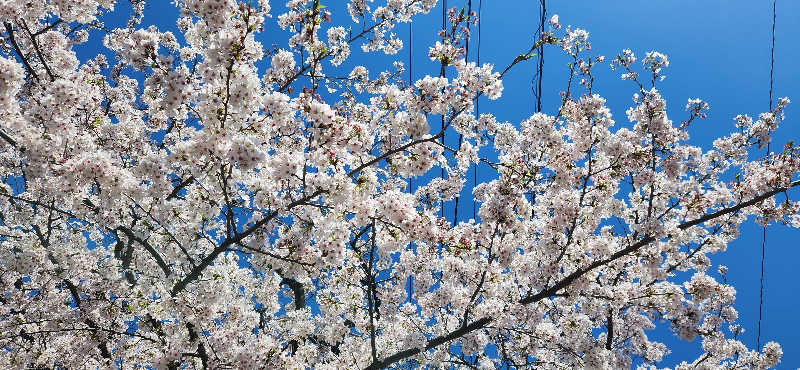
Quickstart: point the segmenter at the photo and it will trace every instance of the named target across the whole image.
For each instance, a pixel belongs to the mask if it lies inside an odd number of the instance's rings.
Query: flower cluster
[[[568,79],[582,82],[561,93],[559,109],[512,123],[475,108],[475,99],[501,99],[504,73],[534,56],[523,53],[502,69],[465,60],[465,48],[478,17],[468,10],[447,9],[448,24],[428,50],[436,73],[408,81],[402,62],[378,72],[349,63],[359,49],[394,54],[404,45],[394,28],[434,9],[437,0],[346,1],[288,0],[284,12],[272,18],[269,1],[178,0],[180,37],[154,26],[140,27],[144,5],[134,0],[134,13],[125,27],[109,30],[103,42],[117,57],[80,60],[72,47],[95,35],[73,30],[101,26],[96,19],[113,1],[0,1],[4,57],[0,57],[0,216],[0,368],[232,368],[381,368],[412,360],[422,367],[529,366],[547,368],[629,368],[636,360],[655,367],[670,351],[650,331],[661,325],[685,340],[699,338],[701,356],[676,367],[772,367],[779,363],[783,350],[775,342],[753,351],[739,341],[734,287],[713,273],[711,258],[728,247],[748,217],[800,227],[800,202],[773,196],[800,185],[800,149],[793,142],[756,160],[747,159],[751,149],[766,146],[783,119],[788,98],[756,117],[737,115],[729,135],[715,140],[710,151],[689,144],[689,123],[705,118],[709,107],[702,99],[689,99],[686,120],[674,124],[659,86],[668,58],[651,50],[638,66],[633,51],[625,50],[610,62],[637,88],[622,123],[615,121],[606,99],[592,89],[593,69],[605,59],[591,52],[587,30],[562,26],[556,14],[534,47],[558,45],[571,61]],[[283,28],[287,39],[265,48],[263,28]],[[361,26],[333,23],[341,11]],[[474,219],[464,220],[464,204],[476,203]],[[639,79],[640,70],[653,77],[647,89]]]
[[[22,65],[14,61],[0,57],[0,111],[6,112],[16,105],[14,103],[16,94],[21,87],[25,76]]]

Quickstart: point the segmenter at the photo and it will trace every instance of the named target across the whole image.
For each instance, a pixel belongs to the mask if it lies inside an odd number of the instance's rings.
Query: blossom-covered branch
[[[608,60],[632,85],[633,102],[619,123],[593,85],[607,59],[593,54],[586,29],[563,27],[555,15],[517,57],[480,65],[466,59],[466,46],[479,20],[468,6],[446,10],[448,23],[428,49],[433,70],[410,81],[398,53],[405,46],[396,26],[419,19],[442,4],[434,0],[347,1],[289,0],[277,5],[266,0],[178,0],[177,35],[160,25],[143,25],[146,12],[165,5],[132,0],[132,13],[123,28],[107,28],[102,21],[115,12],[113,0],[72,2],[4,2],[0,12],[0,232],[0,368],[379,368],[400,365],[438,367],[628,368],[636,361],[657,366],[669,351],[649,330],[664,325],[682,339],[702,338],[702,354],[677,366],[770,367],[780,362],[781,348],[776,342],[752,351],[739,341],[734,288],[727,284],[724,267],[712,277],[711,256],[726,249],[750,215],[758,222],[800,226],[800,207],[793,189],[800,185],[800,149],[790,142],[780,150],[752,160],[751,149],[768,145],[790,100],[784,98],[769,112],[734,117],[730,132],[705,149],[688,144],[691,125],[707,117],[708,103],[689,98],[685,120],[673,125],[659,88],[669,61],[663,53],[647,52],[639,65],[629,49]],[[503,77],[546,47],[559,49],[570,60],[559,105],[551,113],[537,112],[521,122],[502,122],[503,112],[476,112],[475,99],[503,99]],[[475,219],[445,218],[443,211],[472,195],[478,206]],[[379,52],[395,62],[378,72],[356,64]],[[76,46],[101,37],[103,48],[87,58]],[[481,171],[484,182],[467,186],[472,171]]]

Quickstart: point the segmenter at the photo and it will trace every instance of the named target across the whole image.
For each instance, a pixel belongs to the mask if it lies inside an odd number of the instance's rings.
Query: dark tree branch
[[[372,225],[371,246],[369,254],[369,262],[365,266],[366,279],[368,284],[367,290],[368,304],[368,310],[370,322],[370,340],[371,354],[373,363],[378,361],[377,355],[376,336],[376,331],[375,327],[377,304],[377,294],[375,283],[375,277],[373,272],[374,254],[376,248],[375,221],[373,220]]]
[[[284,277],[281,282],[281,285],[286,285],[293,291],[295,306],[297,310],[304,308],[306,304],[305,299],[305,290],[302,284],[296,280],[291,278]]]
[[[468,325],[462,327],[444,336],[442,336],[429,340],[424,350],[426,351],[453,340],[461,337],[473,331],[486,327],[493,319],[488,317],[484,317]],[[381,361],[372,363],[364,369],[371,370],[375,370],[383,368],[403,359],[419,354],[422,350],[419,348],[412,348],[394,354]]]
[[[4,132],[1,129],[0,132],[0,138],[4,139],[9,144],[16,149],[17,148],[17,144],[16,141],[9,136]]]
[[[610,310],[609,311],[607,319],[607,334],[605,347],[608,351],[612,349],[614,332],[613,311],[611,310]]]
[[[170,200],[174,198],[178,197],[178,193],[184,188],[194,181],[195,179],[193,175],[190,175],[189,177],[184,180],[180,181],[179,183],[166,198],[166,200]]]
[[[22,62],[28,71],[28,72],[39,84],[40,80],[38,75],[29,63],[27,59],[18,44],[15,37],[12,25],[5,21],[5,28],[9,36],[9,40],[17,54],[19,55]]]
[[[201,360],[202,365],[204,370],[208,368],[208,355],[205,348],[204,343],[200,339],[198,335],[194,325],[188,322],[185,325],[189,334],[189,338],[191,342],[197,342],[197,350],[196,354]]]
[[[172,273],[169,267],[157,251],[145,240],[143,240],[135,235],[133,231],[124,226],[120,226],[115,230],[123,231],[130,240],[134,240],[145,248],[151,255],[167,277],[169,277]]]
[[[33,36],[38,36],[52,29],[56,26],[63,22],[63,20],[59,18],[55,20],[55,21],[44,28],[34,33]]]
[[[67,287],[70,294],[75,301],[77,307],[80,309],[82,304],[77,287],[68,279],[64,279],[63,282]],[[103,341],[96,346],[100,352],[102,357],[106,359],[111,359],[111,353],[108,348],[107,341]],[[85,322],[91,329],[100,330],[98,325],[92,320],[86,317]]]
[[[268,214],[263,218],[244,231],[233,237],[227,238],[207,256],[182,279],[175,284],[170,294],[174,296],[181,292],[188,284],[198,278],[207,267],[222,253],[227,250],[229,246],[237,244],[263,226],[268,222],[278,216],[280,210],[276,210]],[[324,190],[318,190],[313,193],[296,200],[287,205],[283,210],[285,211],[310,200],[324,193]]]
[[[596,268],[607,264],[630,254],[655,241],[653,236],[644,236],[641,240],[605,259],[596,261],[584,268],[575,271],[549,288],[545,289],[534,295],[526,297],[519,301],[520,304],[530,304],[555,295],[560,290],[568,286],[577,279]],[[759,203],[777,194],[784,192],[793,187],[800,186],[800,180],[792,182],[787,186],[778,188],[731,207],[725,208],[679,225],[679,229],[684,230],[702,223],[740,210]],[[495,319],[491,317],[484,317],[445,335],[430,339],[424,349],[426,351],[463,336],[473,331],[481,329],[489,325]],[[413,348],[398,352],[378,362],[374,362],[365,369],[379,369],[420,353],[421,348]]]
[[[37,41],[36,40],[36,36],[31,32],[26,23],[22,18],[21,22],[24,29],[29,36],[32,44],[37,55],[41,61],[49,78],[52,83],[56,78],[46,61]]]
[[[293,291],[294,297],[295,309],[299,310],[305,307],[306,303],[305,298],[305,290],[302,284],[294,279],[284,277],[281,282],[282,285],[285,284]],[[292,339],[288,344],[291,354],[295,353],[299,347],[299,343],[297,339]]]

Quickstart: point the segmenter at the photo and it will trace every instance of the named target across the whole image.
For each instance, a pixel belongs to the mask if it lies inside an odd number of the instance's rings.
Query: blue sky
[[[769,86],[772,9],[772,1],[704,1],[682,0],[660,1],[584,1],[548,2],[548,14],[560,14],[560,23],[589,30],[593,53],[612,59],[623,49],[631,49],[640,59],[648,51],[655,50],[668,55],[671,64],[665,71],[667,79],[658,85],[668,104],[668,115],[678,123],[687,117],[684,107],[688,98],[701,98],[709,103],[711,108],[707,119],[695,122],[690,128],[690,143],[709,150],[714,139],[733,131],[733,118],[740,113],[755,117],[769,109]],[[784,356],[779,368],[797,368],[800,364],[800,334],[800,318],[797,314],[796,261],[800,260],[800,231],[781,225],[772,225],[767,228],[765,269],[765,289],[762,324],[762,344],[774,339],[783,345]],[[529,48],[538,23],[539,1],[497,1],[485,0],[482,8],[481,63],[494,63],[499,69]],[[736,308],[739,312],[739,322],[746,331],[738,337],[751,348],[756,347],[761,261],[762,227],[750,220],[740,228],[740,238],[729,245],[727,252],[712,255],[713,272],[720,263],[729,267],[728,280],[737,290]],[[800,70],[795,67],[800,51],[796,46],[796,30],[800,29],[800,2],[777,0],[777,11],[773,96],[795,98],[786,111],[786,119],[773,137],[773,149],[780,149],[787,141],[800,139],[800,95],[795,87],[800,85]],[[503,97],[496,101],[480,100],[480,111],[493,113],[501,120],[517,123],[529,117],[534,108],[530,82],[537,69],[532,61],[516,67],[505,76]],[[628,125],[625,113],[636,90],[630,81],[623,81],[605,65],[596,68],[595,92],[606,98],[619,127]],[[545,49],[543,111],[554,115],[560,102],[558,92],[566,86],[568,60],[556,49]],[[426,59],[428,43],[435,40],[434,35],[424,34],[426,27],[438,27],[442,22],[440,9],[414,24],[414,78],[438,73],[436,63]],[[656,329],[657,336],[671,347],[672,352],[660,366],[673,366],[683,360],[693,360],[700,352],[699,340],[689,343],[674,338],[668,330]],[[448,7],[460,6],[467,1],[448,0]],[[472,59],[477,46],[477,33],[473,33]],[[800,196],[800,191],[796,189],[788,193],[796,200]],[[751,153],[751,158],[763,157],[763,151]],[[473,9],[477,8],[480,0],[473,0]]]
[[[559,13],[562,24],[588,29],[593,53],[611,59],[623,49],[629,48],[641,57],[646,51],[656,50],[668,55],[671,63],[659,88],[667,100],[669,117],[678,122],[687,117],[684,107],[687,99],[698,97],[709,102],[711,109],[708,119],[696,122],[690,130],[692,144],[708,149],[713,139],[733,130],[733,116],[747,114],[755,117],[769,107],[770,32],[772,17],[772,1],[688,0],[651,1],[584,1],[553,1],[548,6],[549,14]],[[795,264],[800,258],[798,243],[800,230],[772,224],[767,230],[766,251],[766,285],[762,326],[762,343],[773,339],[783,344],[784,356],[780,368],[800,367],[799,336],[800,322],[796,307],[799,302],[795,285]],[[500,1],[484,0],[482,11],[481,61],[492,63],[501,68],[530,46],[538,23],[538,0]],[[728,281],[737,289],[737,307],[740,324],[747,330],[739,338],[750,347],[755,347],[758,316],[762,228],[750,222],[741,228],[741,238],[730,245],[727,252],[712,256],[713,265],[724,264],[729,267]],[[794,87],[800,85],[800,71],[793,65],[800,57],[800,50],[796,46],[796,30],[800,29],[800,1],[778,0],[777,7],[774,89],[774,98],[788,96],[797,102],[788,106],[786,120],[773,139],[773,148],[779,148],[789,140],[800,141],[800,95]],[[481,101],[480,111],[493,113],[501,120],[518,123],[533,112],[531,83],[536,68],[531,60],[509,72],[504,81],[504,96],[496,102]],[[441,21],[441,12],[439,8],[414,23],[414,78],[438,74],[438,63],[427,59],[427,48],[434,40]],[[618,125],[626,125],[625,113],[635,89],[630,81],[622,81],[606,66],[598,66],[595,91],[606,98]],[[555,48],[545,50],[543,111],[553,114],[559,102],[558,92],[566,85],[567,62]],[[178,34],[174,22],[178,13],[166,1],[148,3],[143,26],[154,24]],[[699,352],[699,341],[687,343],[672,338],[666,330],[657,332],[674,351],[661,365],[671,366],[682,360],[692,360]],[[355,53],[352,63],[371,66],[372,76],[393,58],[377,56],[366,57]],[[260,39],[268,47],[273,41],[285,48],[286,33],[270,26]],[[117,15],[105,19],[109,27],[123,26],[130,5],[121,0]],[[82,58],[99,49],[101,43],[90,43],[80,48]],[[472,217],[471,204],[463,204],[459,219]],[[273,13],[276,17],[284,8],[279,2],[273,1]],[[475,31],[470,52],[472,60],[477,48],[477,35]],[[349,17],[340,12],[334,14],[334,21],[348,21]],[[407,39],[408,25],[401,25],[397,31]],[[448,0],[449,6],[463,6],[467,1]],[[338,0],[328,0],[328,7],[336,12]],[[408,51],[402,50],[396,57],[408,61]],[[794,199],[800,198],[800,191],[789,192]],[[472,0],[476,10],[480,0]]]
[[[733,118],[738,114],[756,115],[769,109],[769,83],[772,1],[707,1],[673,0],[669,1],[588,1],[549,2],[548,12],[559,14],[562,24],[588,29],[593,52],[611,58],[627,47],[640,56],[652,49],[670,56],[670,67],[666,69],[667,79],[659,85],[667,101],[669,117],[678,122],[686,117],[684,106],[688,98],[701,98],[709,102],[711,109],[708,119],[697,122],[690,127],[691,143],[709,149],[713,139],[732,131]],[[773,339],[783,345],[784,355],[780,368],[796,368],[800,365],[799,336],[800,318],[797,313],[796,261],[800,260],[800,231],[781,225],[767,227],[765,274],[764,315],[762,321],[762,343]],[[739,321],[745,331],[739,338],[752,349],[756,344],[759,298],[762,228],[749,221],[740,228],[741,238],[730,244],[726,252],[711,257],[714,265],[724,264],[729,267],[728,280],[737,290],[736,308],[739,312]],[[795,67],[800,51],[796,46],[796,33],[800,26],[800,2],[777,0],[774,82],[773,97],[788,96],[796,101],[787,108],[786,120],[773,138],[773,149],[778,149],[789,140],[800,140],[800,95],[796,88],[800,83],[800,71]],[[490,1],[483,3],[482,61],[510,60],[524,48],[537,24],[538,1]],[[532,97],[529,83],[536,70],[532,64],[513,70],[504,81],[505,89],[502,102],[481,105],[510,121],[517,122],[530,114]],[[606,98],[618,125],[626,125],[625,112],[635,91],[630,81],[622,81],[607,68],[600,67],[595,90]],[[555,51],[545,54],[544,110],[553,112],[559,102],[557,92],[565,86],[566,60],[557,60]],[[668,366],[699,354],[699,342],[688,343],[664,337],[674,352],[662,364]],[[796,188],[790,195],[796,200],[800,194]],[[521,20],[511,14],[531,15]]]

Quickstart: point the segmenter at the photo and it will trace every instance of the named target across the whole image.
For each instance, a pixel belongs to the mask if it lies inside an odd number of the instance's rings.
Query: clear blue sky
[[[709,150],[714,139],[733,131],[733,118],[740,113],[755,117],[769,109],[769,86],[772,1],[675,0],[665,1],[584,1],[548,1],[548,14],[560,14],[560,23],[589,30],[593,53],[612,59],[623,49],[631,49],[641,59],[645,52],[655,50],[668,55],[671,65],[666,69],[667,79],[658,86],[668,103],[668,115],[678,123],[687,117],[684,107],[688,98],[701,98],[710,104],[711,110],[707,119],[695,123],[690,127],[691,143]],[[781,225],[772,225],[767,228],[765,271],[764,315],[762,321],[762,344],[774,339],[783,345],[784,356],[779,368],[797,368],[800,364],[800,316],[796,314],[800,290],[796,285],[796,265],[800,258],[800,231]],[[539,1],[499,1],[485,0],[482,7],[481,62],[490,62],[501,68],[530,46],[538,23]],[[720,263],[729,266],[728,280],[737,290],[736,308],[739,312],[739,322],[746,331],[738,337],[751,348],[755,348],[759,306],[762,228],[751,220],[740,228],[740,238],[731,244],[726,252],[712,256],[713,272]],[[773,96],[794,99],[787,109],[786,119],[773,138],[773,147],[779,150],[789,140],[800,141],[800,71],[795,65],[800,56],[796,35],[800,27],[800,1],[777,0],[774,82]],[[505,76],[503,98],[493,102],[481,100],[480,111],[494,113],[501,120],[517,123],[530,116],[533,111],[531,80],[535,73],[533,62],[516,67]],[[606,98],[619,127],[628,125],[625,114],[635,90],[631,82],[622,80],[606,66],[596,68],[597,75],[595,91]],[[567,60],[554,48],[545,50],[543,111],[554,115],[560,102],[558,92],[566,86]],[[440,27],[441,12],[435,12],[414,25],[414,78],[438,73],[435,63],[426,59],[427,43],[436,39],[431,35],[423,34],[425,26]],[[689,343],[676,339],[667,330],[655,329],[673,351],[660,366],[673,366],[683,360],[693,360],[700,352],[699,340]],[[468,1],[448,0],[448,7],[461,6]],[[789,193],[795,199],[800,198],[800,192],[796,189]],[[470,53],[473,58],[478,43],[472,43]],[[480,0],[472,0],[473,8],[477,8]],[[762,151],[752,154],[751,158],[764,155]]]
[[[559,13],[561,24],[588,29],[594,53],[612,58],[627,47],[640,56],[652,49],[668,55],[671,63],[659,88],[667,99],[669,116],[678,123],[686,117],[684,106],[687,99],[698,97],[709,102],[711,109],[708,119],[695,123],[690,130],[692,144],[709,148],[713,139],[731,131],[733,117],[739,114],[757,115],[769,108],[770,29],[772,22],[772,1],[688,0],[646,1],[584,1],[549,1],[548,14]],[[799,302],[795,266],[800,259],[800,230],[772,224],[767,230],[766,280],[762,342],[774,340],[783,344],[784,356],[780,368],[797,368],[800,364],[800,315],[796,314]],[[484,0],[482,11],[481,61],[493,63],[502,68],[518,54],[528,50],[538,23],[538,0]],[[800,24],[800,2],[793,0],[777,0],[777,10],[774,89],[774,97],[788,96],[796,101],[788,107],[786,120],[773,139],[773,148],[779,148],[789,140],[800,141],[800,90],[800,70],[794,66],[800,58],[796,37]],[[746,331],[740,337],[749,347],[755,347],[758,315],[762,228],[750,222],[741,228],[741,238],[730,245],[727,252],[712,256],[713,272],[720,263],[729,266],[728,281],[736,287],[739,321]],[[515,69],[504,79],[504,97],[495,102],[481,101],[481,111],[494,113],[499,119],[517,123],[533,112],[531,81],[536,67],[530,62]],[[625,112],[635,91],[630,81],[622,81],[604,65],[597,68],[596,92],[606,97],[619,127],[626,125]],[[438,64],[427,59],[427,49],[440,25],[442,12],[438,9],[414,24],[414,78],[438,74]],[[559,102],[558,92],[566,85],[566,62],[553,47],[545,51],[544,111],[553,114]],[[673,351],[660,366],[671,366],[683,360],[692,360],[699,352],[699,339],[691,344],[674,339],[666,330],[656,330]],[[153,2],[146,7],[144,27],[154,24],[177,33],[174,23],[177,13],[168,2]],[[371,66],[372,75],[392,58],[373,56],[367,58],[356,53],[353,63]],[[259,39],[266,47],[275,42],[285,48],[286,33],[271,27]],[[127,2],[120,1],[118,15],[105,19],[108,26],[122,26],[129,9]],[[97,51],[101,44],[92,42],[80,48],[82,57]],[[272,1],[274,16],[283,11],[283,4]],[[350,19],[340,11],[334,14],[335,22]],[[336,12],[338,0],[322,1]],[[467,1],[447,0],[449,6],[463,6]],[[408,25],[401,25],[397,32],[407,37]],[[800,191],[794,190],[789,194],[795,199],[800,198]],[[470,53],[473,58],[478,43],[472,43]],[[407,49],[397,56],[408,61]],[[467,204],[464,215],[473,213]],[[472,0],[476,10],[480,0]]]
[[[692,144],[708,149],[714,138],[733,131],[733,119],[738,113],[756,116],[769,108],[770,35],[772,20],[772,1],[671,0],[665,1],[549,1],[548,12],[559,14],[561,22],[589,30],[593,52],[612,58],[624,48],[629,48],[639,56],[652,49],[668,55],[671,63],[666,70],[667,79],[659,86],[668,103],[668,115],[678,123],[686,117],[684,106],[688,98],[699,97],[709,102],[711,109],[708,119],[695,123],[690,130]],[[772,340],[782,343],[784,355],[780,368],[797,368],[800,364],[800,318],[797,314],[798,296],[796,266],[800,256],[800,231],[781,225],[767,227],[764,314],[762,321],[762,343]],[[800,139],[800,71],[796,66],[800,51],[797,47],[797,31],[800,27],[800,1],[777,0],[774,82],[774,97],[790,97],[796,102],[788,106],[786,120],[773,138],[773,147],[779,150],[787,141]],[[726,252],[711,256],[713,265],[725,264],[729,267],[728,280],[737,290],[737,308],[740,323],[746,331],[739,338],[750,347],[755,347],[758,318],[762,228],[749,221],[740,229],[741,237],[730,245]],[[538,1],[487,1],[483,3],[482,61],[510,60],[524,48],[537,24]],[[535,72],[532,64],[512,71],[504,81],[505,91],[502,103],[481,105],[515,123],[530,114],[532,97],[529,81]],[[622,81],[612,72],[602,66],[595,87],[597,92],[607,98],[618,125],[626,124],[625,111],[630,104],[633,91],[630,81]],[[557,92],[565,86],[566,61],[555,58],[556,52],[545,53],[544,105],[551,114],[559,102]],[[665,340],[673,350],[662,365],[670,366],[699,354],[699,341],[688,343],[673,339]],[[789,192],[794,199],[800,198],[800,191]]]

